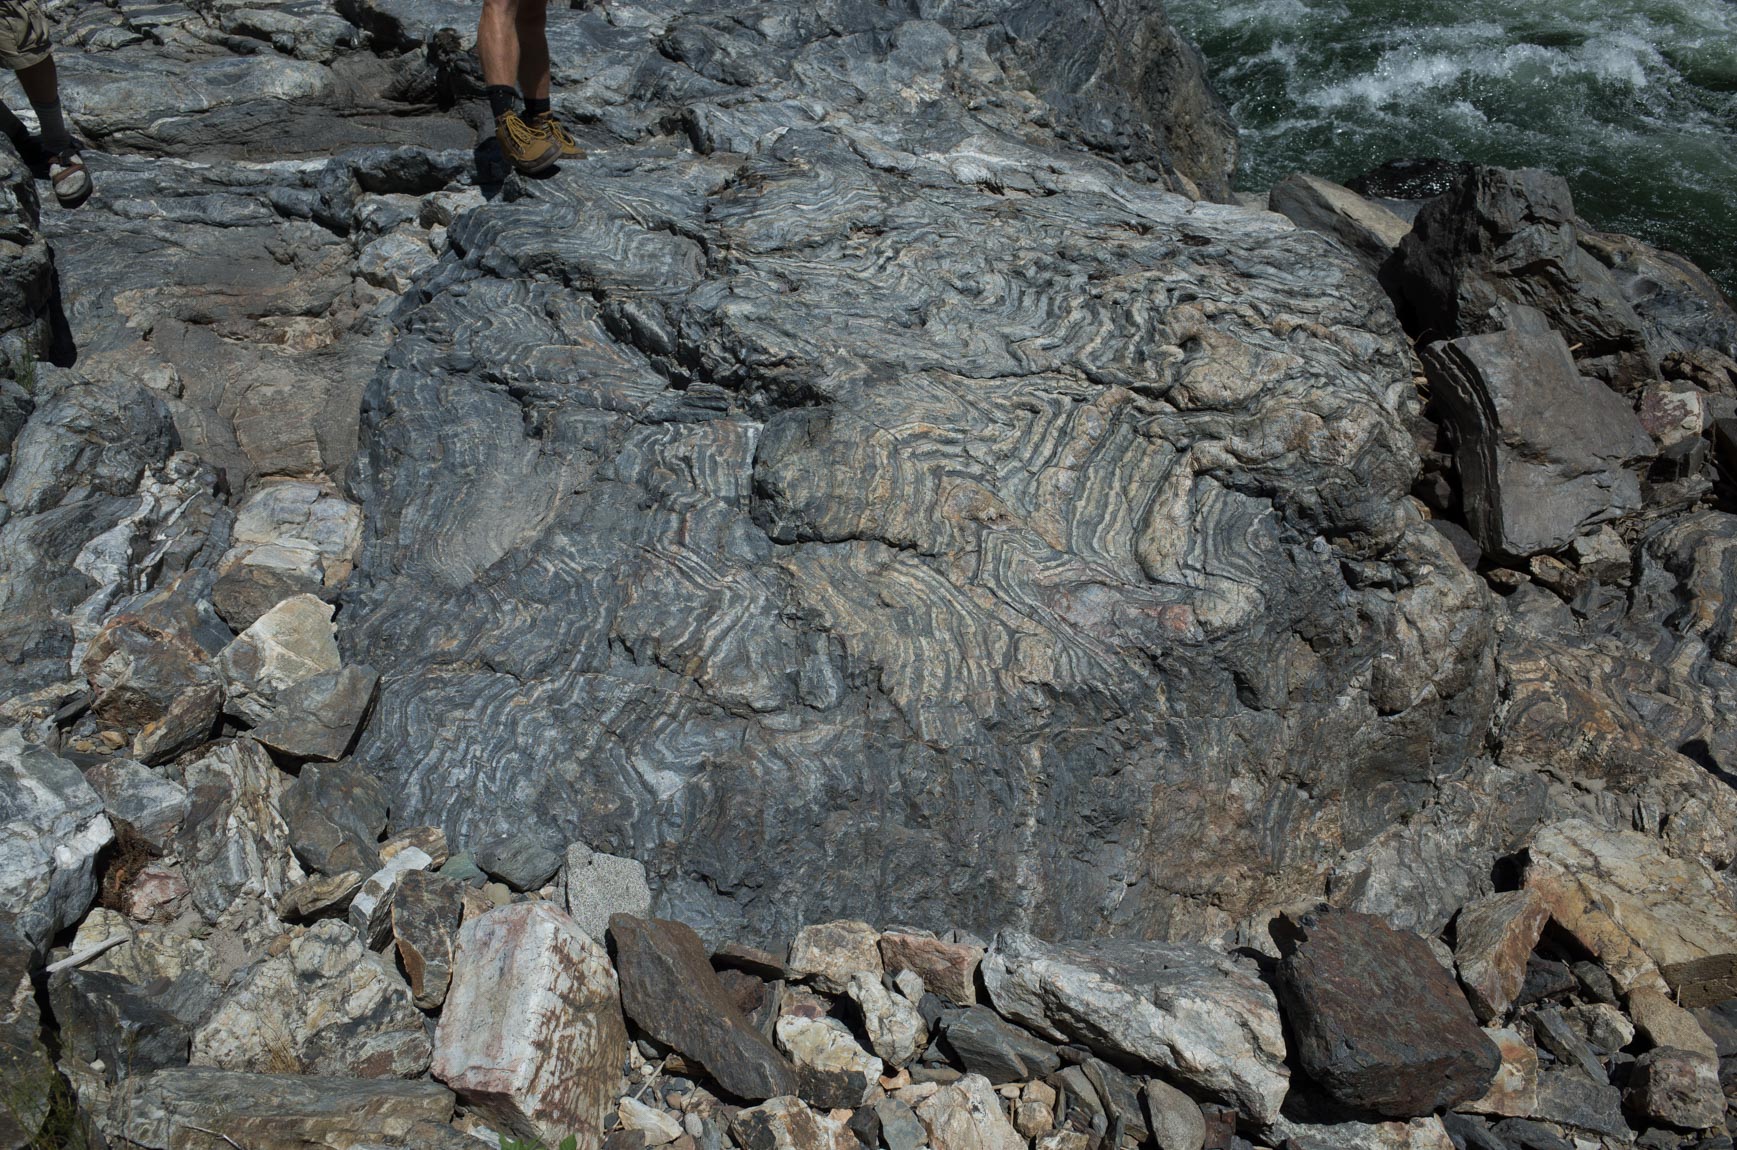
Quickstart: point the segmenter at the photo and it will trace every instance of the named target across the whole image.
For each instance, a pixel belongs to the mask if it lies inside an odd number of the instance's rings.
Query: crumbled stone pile
[[[1517,886],[1468,902],[1439,936],[1396,930],[1377,916],[1327,908],[1275,918],[1261,947],[1101,940],[1051,944],[1010,928],[991,939],[848,920],[807,926],[771,951],[734,942],[708,946],[690,926],[654,916],[638,865],[577,846],[559,872],[532,890],[485,870],[432,827],[363,842],[383,862],[367,880],[319,869],[276,896],[242,893],[208,919],[187,882],[142,915],[95,908],[46,959],[62,1074],[86,1123],[116,1146],[383,1147],[467,1147],[508,1138],[624,1150],[738,1147],[742,1150],[1095,1150],[1329,1147],[1413,1148],[1722,1147],[1729,1082],[1737,1091],[1737,1005],[1722,988],[1737,957],[1730,905],[1711,872],[1671,861],[1651,837],[1570,819],[1544,827],[1527,850]],[[16,1084],[40,1084],[25,1113],[43,1114],[55,1093],[39,1044],[33,996],[24,992],[6,1026]],[[1563,860],[1583,851],[1614,862],[1578,883],[1564,883]],[[30,943],[11,934],[9,976],[29,990]],[[345,821],[374,797],[332,790],[325,811]],[[61,760],[41,752],[20,758],[49,775]],[[187,879],[222,863],[187,859],[176,867]],[[591,934],[568,909],[608,923]],[[252,824],[234,835],[261,844],[265,832]]]

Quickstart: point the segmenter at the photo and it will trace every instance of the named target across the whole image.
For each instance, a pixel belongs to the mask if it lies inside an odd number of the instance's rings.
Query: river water
[[[1579,213],[1597,226],[1636,235],[1692,257],[1737,297],[1737,0],[1331,0],[1169,0],[1170,15],[1204,51],[1216,86],[1231,106],[1242,132],[1243,164],[1238,186],[1258,191],[1298,169],[1342,180],[1390,158],[1432,156],[1509,166],[1544,166],[1568,177]]]

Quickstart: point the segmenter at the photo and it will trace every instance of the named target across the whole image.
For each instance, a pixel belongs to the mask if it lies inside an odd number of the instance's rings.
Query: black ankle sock
[[[503,85],[489,85],[486,89],[486,94],[493,114],[497,119],[513,109],[518,99],[518,94],[515,87]]]
[[[526,117],[530,119],[551,112],[551,101],[547,98],[536,99],[538,98],[525,97],[523,101]]]

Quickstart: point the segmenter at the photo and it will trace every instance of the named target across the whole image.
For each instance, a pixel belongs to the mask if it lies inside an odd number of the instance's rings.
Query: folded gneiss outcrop
[[[506,827],[601,842],[646,860],[673,910],[753,936],[842,912],[987,929],[1011,920],[1060,934],[1221,930],[1258,905],[1317,889],[1330,861],[1417,808],[1480,742],[1493,686],[1486,596],[1406,500],[1415,463],[1409,354],[1387,302],[1351,261],[1277,218],[1190,200],[1147,178],[1186,168],[1152,118],[1209,134],[1208,98],[1177,79],[1163,109],[1145,87],[1118,87],[1125,42],[1164,36],[1157,10],[1117,4],[1064,21],[1044,5],[993,3],[951,7],[927,20],[895,6],[774,5],[743,21],[696,4],[605,40],[587,15],[556,44],[587,51],[586,100],[636,122],[680,118],[689,137],[618,143],[465,215],[450,228],[451,252],[400,305],[397,336],[366,399],[356,489],[369,517],[345,643],[383,676],[378,708],[356,754],[400,796],[393,818],[482,835]],[[1102,125],[1124,124],[1113,165]]]

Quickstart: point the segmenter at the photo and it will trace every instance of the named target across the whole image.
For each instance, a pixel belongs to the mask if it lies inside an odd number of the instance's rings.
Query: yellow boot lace
[[[508,142],[517,151],[522,154],[530,153],[538,142],[545,137],[545,133],[532,126],[515,113],[509,113],[499,119],[499,125]]]

